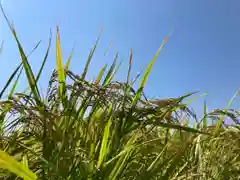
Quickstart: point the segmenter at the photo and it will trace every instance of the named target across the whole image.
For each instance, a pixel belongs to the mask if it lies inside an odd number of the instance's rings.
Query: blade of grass
[[[127,161],[130,157],[135,148],[134,145],[133,145],[138,138],[138,134],[135,132],[132,136],[127,142],[127,143],[124,148],[125,149],[113,158],[112,158],[111,162],[114,158],[116,158],[118,156],[120,156],[113,169],[110,175],[109,174],[109,179],[115,180],[120,175],[124,168],[125,166],[126,168],[126,163]],[[109,162],[109,160],[107,163],[106,161],[106,164],[110,163]]]
[[[112,44],[110,43],[105,52],[104,55],[105,57],[107,55],[109,51],[112,46]]]
[[[38,48],[42,41],[41,40],[39,41],[38,42],[27,56],[28,57]]]
[[[133,79],[131,83],[131,87],[132,86],[136,83],[138,79],[141,75],[143,73],[143,69],[138,73],[137,73],[135,77]]]
[[[15,39],[18,46],[19,51],[22,59],[22,63],[25,70],[26,75],[33,94],[38,104],[41,104],[41,99],[38,88],[35,82],[34,74],[33,73],[30,65],[21,45],[18,39],[17,34],[15,29],[10,23],[3,9],[2,5],[0,5],[1,9],[5,19],[6,20],[9,27]]]
[[[163,154],[167,148],[168,144],[166,144],[162,150],[151,164],[147,169],[147,171],[149,171],[150,172],[154,167],[157,163],[159,159]]]
[[[224,116],[224,113],[218,121],[216,125],[216,126],[215,130],[214,135],[217,135],[220,129],[221,128],[224,121],[225,114]],[[239,93],[240,91],[240,87],[228,103],[227,108],[226,106],[225,111],[227,111],[230,107],[233,101]]]
[[[16,89],[17,85],[18,82],[23,70],[23,67],[22,67],[18,75],[16,80],[15,81],[11,90],[8,97],[11,98],[13,95]]]
[[[23,70],[23,67],[22,67],[17,77],[17,78],[14,83],[12,87],[8,96],[8,98],[11,98],[13,95],[15,91],[19,80]],[[19,69],[22,65],[22,63],[20,63],[20,64],[13,73],[10,77],[2,92],[0,94],[0,100],[1,98],[4,93],[4,92],[7,88],[11,82],[15,75],[18,71]],[[39,41],[35,46],[31,52],[30,52],[28,56],[29,56],[36,50],[39,45],[40,45],[41,41]],[[8,110],[9,106],[7,106],[4,112],[8,112],[9,108]],[[4,114],[2,114],[3,119],[5,119],[6,113]],[[27,89],[29,89],[28,87]]]
[[[203,96],[207,95],[207,93],[203,93],[199,95],[195,97],[194,97],[183,103],[184,105],[188,105],[197,99]],[[194,94],[198,92],[193,92],[195,93],[191,93],[192,96]],[[184,98],[185,98],[185,97],[184,96]]]
[[[203,128],[206,129],[207,125],[207,105],[205,100],[204,102],[204,113],[203,124]]]
[[[100,82],[103,76],[105,71],[106,71],[107,65],[106,63],[104,66],[100,71],[95,81],[95,84],[100,84]]]
[[[86,78],[86,74],[87,74],[90,63],[94,54],[100,39],[102,32],[101,30],[100,34],[97,39],[95,44],[94,45],[94,46],[91,50],[86,64],[84,70],[84,72],[82,74],[82,79],[85,79]]]
[[[50,34],[49,41],[45,56],[41,66],[36,77],[36,82],[37,84],[40,78],[44,67],[49,54],[50,48],[51,46],[52,34],[50,30]]]
[[[61,52],[60,39],[59,27],[57,25],[56,30],[57,30],[56,35],[56,65],[58,76],[59,90],[59,94],[62,99],[64,97],[65,87],[65,77],[64,66],[63,64]]]
[[[36,87],[40,78],[44,67],[48,56],[49,54],[50,49],[51,45],[52,34],[50,30],[49,44],[48,45],[44,59],[38,72],[37,75],[35,82],[36,83],[35,85]],[[24,92],[25,93],[29,90],[29,86]],[[38,46],[40,44],[36,44],[38,45],[33,49],[35,50]],[[32,94],[32,90],[29,95],[30,97]],[[25,104],[29,103],[28,102],[27,100]],[[31,54],[33,52],[32,50]]]
[[[132,48],[130,51],[129,64],[128,69],[127,80],[127,84],[131,83],[130,82],[131,75],[132,63]]]
[[[42,41],[40,40],[35,46],[32,50],[27,56],[27,58],[36,50]],[[32,88],[28,87],[24,90],[24,93],[28,93],[26,92],[28,91]],[[36,83],[37,83],[39,78],[36,78]],[[22,64],[22,63],[21,62],[21,64]],[[40,77],[40,76],[39,75],[39,77]]]
[[[20,177],[21,177],[26,180],[36,180],[37,178],[37,176],[27,168],[23,165],[15,160],[15,159],[10,156],[5,152],[1,150],[0,151],[0,168],[5,169],[6,169]]]
[[[68,71],[72,57],[74,51],[75,45],[76,44],[74,44],[71,51],[69,56],[68,59],[67,64],[66,62],[65,70]]]
[[[108,140],[110,135],[110,127],[112,122],[112,118],[110,117],[107,124],[105,125],[104,132],[102,140],[100,152],[97,165],[97,168],[100,168],[104,159],[106,156],[108,152],[108,142],[109,144]],[[111,116],[112,110],[112,104],[111,104],[108,110],[108,116]]]
[[[111,80],[111,78],[115,68],[117,59],[118,57],[118,53],[117,53],[111,66],[104,80],[103,85],[104,86],[108,85]]]
[[[12,81],[15,76],[19,70],[21,66],[21,64],[19,65],[18,66],[11,75],[7,82],[2,90],[0,94],[0,99],[1,99],[4,93]]]
[[[8,96],[8,99],[11,99],[13,94],[14,93],[17,86],[18,81],[22,72],[23,68],[22,67],[18,75],[16,80],[15,81],[11,90]],[[1,119],[0,122],[1,120],[1,124],[3,124],[5,120],[7,112],[8,112],[11,107],[12,106],[7,105],[3,108],[1,116],[2,121]]]
[[[116,75],[121,66],[121,65],[123,61],[120,61],[116,68],[114,70],[108,82],[106,83],[110,83]]]
[[[144,74],[142,80],[141,80],[139,89],[137,91],[136,95],[135,95],[133,100],[132,102],[132,106],[135,106],[138,100],[140,99],[142,91],[145,85],[150,72],[151,72],[151,70],[153,66],[153,65],[156,61],[161,51],[169,37],[170,37],[171,33],[169,35],[165,37],[162,43],[152,60]]]
[[[22,159],[22,163],[24,166],[24,167],[28,168],[28,160],[27,155],[24,155]]]

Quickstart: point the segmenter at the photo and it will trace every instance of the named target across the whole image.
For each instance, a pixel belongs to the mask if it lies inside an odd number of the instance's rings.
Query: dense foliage
[[[210,179],[240,179],[240,140],[239,111],[229,109],[232,99],[226,109],[207,112],[205,104],[203,118],[199,119],[189,110],[188,104],[199,97],[192,93],[176,98],[150,100],[145,97],[143,89],[151,69],[167,39],[165,39],[144,74],[131,79],[132,53],[130,53],[129,64],[126,81],[120,82],[114,81],[114,77],[117,71],[117,54],[109,69],[106,64],[100,71],[95,81],[86,81],[86,74],[98,42],[92,48],[83,73],[78,75],[69,70],[72,53],[64,66],[61,54],[59,31],[57,27],[56,40],[56,68],[53,72],[48,84],[48,90],[46,96],[42,97],[39,91],[38,82],[49,53],[51,42],[50,37],[49,45],[40,70],[34,75],[25,53],[19,41],[15,30],[9,22],[10,28],[16,40],[22,60],[20,64],[15,70],[0,93],[0,118],[1,126],[0,157],[1,179],[17,179],[21,177],[25,179],[41,179],[45,180],[68,179],[107,179],[111,180],[118,179],[174,179],[178,180],[185,179],[203,180]],[[25,71],[29,87],[23,92],[17,93],[16,89],[20,75]],[[225,125],[224,120],[227,115],[235,122],[231,125]],[[142,77],[138,89],[134,90],[133,85],[139,77]],[[190,120],[196,120],[196,124],[188,125]],[[217,123],[210,125],[211,120]],[[5,99],[3,95],[8,95]]]

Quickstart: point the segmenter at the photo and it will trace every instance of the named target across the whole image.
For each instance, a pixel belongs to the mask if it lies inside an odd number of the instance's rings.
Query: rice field
[[[33,180],[37,179],[48,180],[62,179],[67,180],[93,180],[97,179],[115,180],[119,179],[128,180],[150,179],[173,180],[222,180],[226,179],[231,180],[240,179],[240,124],[239,119],[240,111],[229,108],[238,91],[229,102],[225,109],[216,109],[207,113],[206,103],[203,108],[204,113],[201,119],[196,119],[195,115],[189,108],[190,103],[203,95],[198,92],[187,93],[179,97],[163,99],[147,99],[144,93],[144,88],[152,68],[167,40],[168,35],[163,41],[158,50],[143,73],[133,77],[131,71],[134,60],[131,50],[129,57],[129,64],[124,81],[118,81],[114,79],[119,67],[118,54],[109,66],[105,65],[101,68],[95,80],[91,81],[86,78],[91,61],[98,44],[99,37],[89,53],[84,70],[81,74],[76,74],[69,69],[72,56],[71,52],[67,60],[62,59],[59,27],[55,31],[56,40],[55,44],[49,38],[49,45],[38,72],[33,72],[27,56],[18,38],[16,30],[5,16],[7,22],[18,47],[21,60],[8,79],[0,93],[0,149],[0,177],[5,180],[16,179]],[[42,96],[38,86],[51,47],[51,51],[56,50],[56,66],[49,81],[46,95]],[[17,92],[20,76],[25,73],[28,84],[24,92]],[[232,119],[234,123],[229,125],[224,122],[226,117]],[[138,79],[138,88],[132,88]],[[216,124],[210,124],[213,120]],[[33,51],[37,48],[37,44]]]

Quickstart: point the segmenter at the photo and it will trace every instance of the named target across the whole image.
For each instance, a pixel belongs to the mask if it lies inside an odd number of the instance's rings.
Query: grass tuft
[[[51,36],[40,68],[35,77],[24,51],[17,37],[17,33],[3,12],[10,29],[17,43],[21,58],[20,64],[13,72],[0,94],[0,178],[6,180],[23,178],[27,180],[39,179],[48,180],[65,179],[70,180],[81,179],[86,180],[105,179],[115,180],[120,179],[127,180],[152,179],[177,180],[190,179],[195,180],[218,179],[240,179],[240,124],[239,119],[240,111],[229,109],[234,97],[229,103],[226,109],[218,109],[208,113],[206,102],[204,106],[204,117],[198,121],[197,117],[187,106],[192,102],[205,94],[195,96],[196,92],[177,97],[165,99],[146,99],[143,90],[153,66],[169,36],[164,40],[145,72],[136,91],[133,87],[140,74],[131,80],[131,71],[133,63],[133,52],[130,50],[129,64],[126,80],[120,82],[113,80],[121,64],[117,62],[118,58],[117,53],[109,69],[106,64],[100,69],[97,78],[92,81],[87,80],[87,74],[89,66],[99,41],[99,36],[88,57],[83,73],[79,75],[71,71],[70,66],[73,50],[69,56],[65,66],[61,55],[60,36],[58,26],[56,33],[56,67],[49,81],[47,94],[43,97],[39,96],[38,82],[43,72],[46,61],[51,50]],[[24,92],[17,92],[17,87],[21,73],[26,72],[26,79],[28,86]],[[230,125],[224,124],[225,117],[231,118],[234,123]],[[191,123],[194,118],[196,124]],[[6,92],[9,87],[11,92]],[[39,42],[34,49],[38,48]],[[213,124],[208,122],[218,122]]]

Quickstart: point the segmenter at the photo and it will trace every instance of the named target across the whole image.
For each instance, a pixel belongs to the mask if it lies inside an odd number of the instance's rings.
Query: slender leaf
[[[25,72],[27,76],[28,82],[31,88],[33,94],[39,104],[41,104],[41,100],[40,96],[35,80],[35,78],[30,65],[29,66],[28,60],[19,41],[17,36],[16,31],[12,25],[10,23],[1,5],[1,9],[6,21],[7,21],[9,27],[17,43],[18,47],[22,60],[23,66],[25,70]]]
[[[21,63],[14,71],[11,75],[4,87],[0,93],[0,99],[1,99],[4,93],[14,78],[18,72],[21,66]]]
[[[37,176],[27,168],[25,166],[18,162],[6,153],[4,151],[0,150],[0,168],[9,170],[9,171],[14,173],[18,176],[21,177],[26,180],[36,180],[37,178]]]
[[[61,51],[60,38],[59,28],[57,25],[56,42],[56,67],[58,75],[59,91],[60,96],[62,99],[64,95],[63,94],[65,90],[65,75],[63,62],[62,57]]]
[[[100,71],[98,75],[96,81],[95,79],[95,84],[99,84],[103,76],[105,71],[106,71],[107,65],[106,63],[104,66]]]
[[[104,129],[103,139],[102,140],[100,152],[98,161],[97,168],[101,168],[99,167],[103,164],[102,163],[108,152],[108,142],[109,144],[108,140],[110,135],[110,128],[112,121],[111,117],[110,117],[107,124],[106,125]],[[109,116],[111,116],[112,110],[112,105],[110,105],[108,112]]]
[[[82,74],[82,79],[85,79],[86,75],[87,74],[90,63],[94,54],[98,44],[102,33],[102,30],[101,32],[97,39],[95,44],[94,45],[94,46],[91,50],[86,64],[84,70],[84,72]]]
[[[151,72],[151,70],[153,66],[153,65],[156,61],[160,53],[166,42],[170,36],[170,35],[166,37],[165,38],[162,43],[155,55],[152,60],[144,74],[140,84],[140,86],[133,100],[132,105],[135,106],[141,95],[143,89],[145,85],[150,72]]]
[[[70,54],[68,58],[68,60],[66,64],[65,68],[66,72],[69,68],[72,57],[74,51],[75,45],[74,43],[71,53],[70,51]]]

